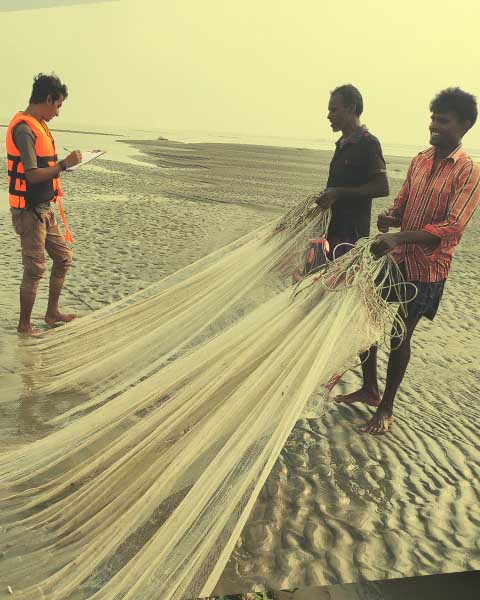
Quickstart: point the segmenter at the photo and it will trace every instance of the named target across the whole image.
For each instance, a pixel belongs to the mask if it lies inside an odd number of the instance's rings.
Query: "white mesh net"
[[[0,564],[0,578],[25,599],[91,598],[108,600],[149,598],[178,599],[210,595],[236,542],[256,498],[296,421],[308,410],[320,415],[333,378],[356,363],[358,354],[380,340],[396,321],[393,307],[382,300],[378,288],[390,285],[396,267],[389,257],[374,261],[370,253],[370,240],[360,241],[350,253],[292,284],[292,271],[302,272],[309,240],[326,234],[329,215],[308,200],[276,223],[262,228],[135,295],[34,340],[28,351],[28,377],[37,402],[61,402],[66,397],[82,399],[50,421],[49,435],[0,455],[0,522],[6,553]]]

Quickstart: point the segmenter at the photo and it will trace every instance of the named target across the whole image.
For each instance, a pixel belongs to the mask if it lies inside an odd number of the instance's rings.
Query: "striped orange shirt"
[[[404,265],[408,280],[414,282],[437,282],[447,278],[453,254],[480,199],[480,166],[473,161],[459,145],[450,155],[438,162],[435,172],[432,172],[436,149],[432,147],[420,153],[411,161],[405,181],[388,214],[401,219],[401,231],[413,231],[424,230],[438,237],[440,241],[432,246],[408,243],[397,247],[393,251],[394,258]]]

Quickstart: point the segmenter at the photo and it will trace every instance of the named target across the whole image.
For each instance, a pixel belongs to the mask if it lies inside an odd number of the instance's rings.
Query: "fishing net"
[[[401,285],[397,266],[388,256],[373,260],[370,239],[362,240],[340,259],[328,263],[322,246],[330,217],[309,198],[277,221],[248,235],[141,292],[33,340],[30,348],[29,382],[40,404],[78,393],[83,400],[50,421],[48,435],[0,455],[0,523],[5,554],[0,561],[0,579],[22,600],[86,598],[107,600],[157,598],[177,600],[209,595],[217,582],[258,495],[296,421],[303,415],[321,415],[328,393],[343,372],[358,362],[358,353],[383,340],[393,326],[402,337],[402,321],[396,317],[396,309],[382,298],[381,290]],[[323,257],[312,260],[312,248]]]

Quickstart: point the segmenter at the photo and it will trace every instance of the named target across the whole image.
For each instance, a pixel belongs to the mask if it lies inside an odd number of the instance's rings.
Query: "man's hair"
[[[363,111],[363,100],[361,95],[358,89],[354,86],[350,84],[346,84],[336,88],[331,92],[331,96],[337,94],[341,96],[345,107],[349,107],[355,105],[355,112],[356,116],[360,116]]]
[[[430,111],[436,113],[441,113],[454,112],[461,121],[470,121],[472,127],[476,120],[478,115],[477,102],[475,96],[464,91],[457,87],[451,87],[440,92],[430,103]]]
[[[34,79],[32,91],[30,99],[30,104],[39,104],[45,102],[50,94],[52,100],[55,101],[62,97],[66,99],[68,95],[67,87],[60,80],[55,74],[47,75],[40,73]]]

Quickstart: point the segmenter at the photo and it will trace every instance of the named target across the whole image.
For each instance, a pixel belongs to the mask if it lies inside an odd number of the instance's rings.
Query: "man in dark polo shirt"
[[[348,84],[336,88],[331,94],[328,109],[328,118],[334,131],[342,131],[342,136],[336,143],[336,149],[330,165],[329,175],[326,189],[316,197],[316,203],[323,208],[332,208],[331,221],[327,237],[330,249],[328,256],[332,260],[335,246],[342,243],[353,244],[362,237],[369,236],[371,214],[372,198],[388,196],[389,188],[386,172],[386,167],[379,141],[360,122],[360,117],[363,111],[363,101],[360,92],[352,85]],[[336,258],[349,250],[350,246],[341,246],[335,252]]]

